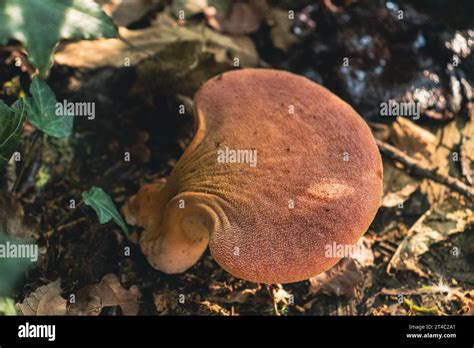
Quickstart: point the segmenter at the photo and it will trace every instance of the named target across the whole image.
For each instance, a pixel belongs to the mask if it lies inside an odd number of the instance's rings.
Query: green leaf
[[[8,297],[0,297],[0,315],[11,316],[17,315],[17,312],[15,307],[15,303],[13,299]]]
[[[112,218],[116,224],[121,227],[121,228],[128,237],[128,229],[122,217],[117,210],[110,196],[106,193],[100,188],[94,186],[90,191],[81,193],[85,204],[90,206],[93,208],[97,215],[101,224],[108,223]]]
[[[11,39],[15,39],[23,43],[28,52],[31,61],[39,70],[42,76],[47,76],[52,65],[52,52],[56,44],[62,39],[91,39],[103,37],[109,38],[117,37],[118,32],[114,23],[100,8],[93,0],[0,0],[0,45],[6,44]]]
[[[13,104],[12,108],[9,107],[0,99],[0,169],[4,167],[8,162],[13,154],[20,145],[21,143],[21,136],[22,126],[24,118],[25,104],[23,100],[19,100]]]
[[[27,243],[22,241],[14,239],[0,232],[0,296],[7,296],[12,294],[18,281],[23,277],[24,273],[31,265],[33,261],[29,258],[21,257],[11,257],[10,252],[13,248],[20,249],[17,245]]]
[[[28,119],[30,123],[45,133],[53,137],[60,138],[71,136],[73,125],[73,119],[72,115],[56,115],[56,105],[57,101],[54,93],[48,85],[42,80],[39,77],[35,76],[30,87],[30,92],[33,97],[26,100],[26,106],[28,114]]]

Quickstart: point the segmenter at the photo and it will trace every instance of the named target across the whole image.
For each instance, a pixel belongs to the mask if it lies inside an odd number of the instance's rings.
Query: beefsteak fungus
[[[195,264],[209,245],[212,256],[227,271],[239,278],[259,283],[286,283],[304,280],[325,271],[340,260],[326,255],[327,246],[355,244],[368,228],[381,202],[382,192],[382,162],[376,143],[367,124],[349,105],[323,87],[305,78],[288,72],[268,69],[243,69],[225,73],[206,82],[196,94],[194,107],[196,131],[195,137],[178,162],[167,180],[160,183],[146,185],[126,204],[125,210],[129,223],[143,226],[145,230],[140,240],[141,248],[153,267],[166,273],[180,273]]]

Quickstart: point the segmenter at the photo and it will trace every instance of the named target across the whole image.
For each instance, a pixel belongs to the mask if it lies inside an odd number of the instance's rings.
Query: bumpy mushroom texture
[[[207,81],[195,95],[196,135],[165,183],[144,186],[125,208],[130,221],[146,227],[141,239],[141,247],[153,267],[167,273],[183,272],[197,262],[209,243],[211,254],[224,269],[235,276],[249,281],[265,283],[287,283],[307,279],[326,270],[337,263],[339,259],[326,256],[326,247],[334,244],[355,244],[368,228],[381,202],[382,192],[382,164],[380,155],[370,130],[362,118],[346,103],[324,88],[303,77],[288,72],[266,69],[243,69],[225,73]],[[252,166],[247,163],[222,163],[218,161],[218,150],[226,149],[257,150],[257,165]]]

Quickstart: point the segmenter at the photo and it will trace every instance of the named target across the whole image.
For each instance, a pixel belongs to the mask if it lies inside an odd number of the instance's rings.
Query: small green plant
[[[48,135],[57,138],[63,138],[71,135],[73,126],[73,114],[63,115],[56,115],[56,107],[57,101],[54,93],[48,85],[44,81],[37,77],[34,77],[30,87],[31,98],[26,98],[26,107],[28,115],[28,121],[34,126]]]
[[[30,88],[31,97],[20,99],[10,108],[2,102],[0,104],[0,126],[3,120],[7,127],[1,128],[0,135],[0,144],[0,170],[4,167],[16,149],[20,146],[21,132],[21,126],[26,115],[29,122],[39,130],[51,137],[60,138],[68,137],[72,134],[73,124],[73,115],[56,115],[56,108],[57,100],[54,93],[46,82],[35,76],[32,81]],[[36,132],[32,142],[26,154],[26,159],[13,187],[14,192],[22,178],[25,169],[29,164],[33,150],[40,133]]]
[[[112,199],[101,187],[94,186],[88,191],[84,191],[82,194],[82,200],[75,206],[73,211],[63,216],[58,225],[59,226],[65,223],[76,212],[78,208],[84,204],[90,206],[95,212],[101,224],[106,224],[112,220],[121,228],[125,235],[129,238],[129,231],[127,225],[118,211]]]
[[[36,141],[42,135],[57,138],[66,138],[72,134],[74,114],[58,114],[56,97],[53,91],[43,79],[48,76],[53,62],[53,51],[58,42],[63,39],[79,39],[112,38],[118,36],[117,27],[93,0],[0,0],[0,45],[5,45],[11,40],[16,40],[22,43],[28,54],[28,59],[37,69],[29,90],[31,97],[18,99],[11,107],[0,100],[0,171],[4,168],[16,151],[20,148],[23,122],[26,120],[37,129],[26,153],[26,157],[12,190],[15,191],[30,161]],[[0,297],[0,315],[12,315],[16,314],[13,300],[9,297],[18,281],[31,264],[31,260],[14,257],[9,257],[4,254],[0,260]],[[103,224],[113,219],[128,237],[128,229],[110,197],[101,188],[93,187],[90,191],[83,193],[83,203],[92,207],[99,217],[99,221]],[[0,231],[0,254],[8,246],[20,242],[12,239]]]
[[[90,206],[93,208],[97,215],[101,224],[107,223],[113,219],[115,223],[119,226],[128,237],[128,229],[122,217],[117,210],[111,198],[108,194],[104,192],[102,188],[94,186],[90,191],[81,193],[85,204]]]
[[[21,133],[25,110],[25,105],[23,100],[17,100],[10,109],[2,100],[0,100],[0,169],[6,165],[13,154],[20,145],[21,143]]]
[[[19,100],[10,108],[0,100],[0,170],[4,167],[21,143],[21,128],[24,118],[26,109],[28,116],[28,121],[37,128],[50,136],[59,138],[67,137],[72,133],[73,121],[72,115],[56,115],[55,105],[57,101],[53,91],[49,87],[40,77],[44,77],[48,76],[53,61],[52,57],[54,48],[61,39],[77,39],[112,38],[118,36],[118,30],[112,19],[107,16],[93,0],[0,0],[0,45],[7,44],[11,39],[20,41],[27,50],[30,62],[35,65],[39,72],[39,76],[34,77],[30,89],[32,97],[25,100]],[[37,133],[30,148],[30,153],[39,135]],[[22,169],[28,164],[28,159]],[[17,181],[22,177],[21,172]]]
[[[13,299],[8,297],[0,297],[0,315],[9,316],[16,315],[17,313],[15,306],[15,303]]]
[[[101,9],[98,4],[91,0],[0,0],[0,45],[6,44],[12,39],[19,41],[23,44],[28,53],[30,62],[34,64],[42,77],[47,77],[53,62],[52,55],[54,48],[60,40],[65,39],[71,40],[78,39],[112,38],[118,36],[117,28],[113,21]]]

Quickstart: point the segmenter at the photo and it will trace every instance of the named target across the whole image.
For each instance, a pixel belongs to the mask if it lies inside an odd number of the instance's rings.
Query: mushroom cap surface
[[[338,262],[340,258],[328,256],[327,250],[335,245],[353,245],[366,231],[380,206],[382,194],[382,160],[374,139],[365,121],[345,102],[323,87],[305,78],[288,72],[268,69],[244,69],[227,72],[206,82],[195,95],[196,136],[168,178],[165,219],[170,226],[184,225],[178,221],[184,214],[170,213],[169,202],[178,200],[181,196],[192,205],[187,207],[191,217],[182,230],[195,226],[209,236],[194,237],[198,249],[189,250],[193,258],[187,263],[178,262],[171,267],[163,267],[164,260],[153,262],[157,255],[172,257],[162,242],[142,247],[153,265],[170,273],[181,271],[191,266],[204,251],[208,237],[211,254],[220,266],[233,275],[246,280],[263,283],[288,283],[304,280],[325,271]],[[218,154],[225,150],[229,154],[240,149],[243,159],[246,151],[256,150],[256,165],[229,160],[223,163],[218,160]],[[153,238],[144,236],[145,240],[161,239],[155,234]]]

